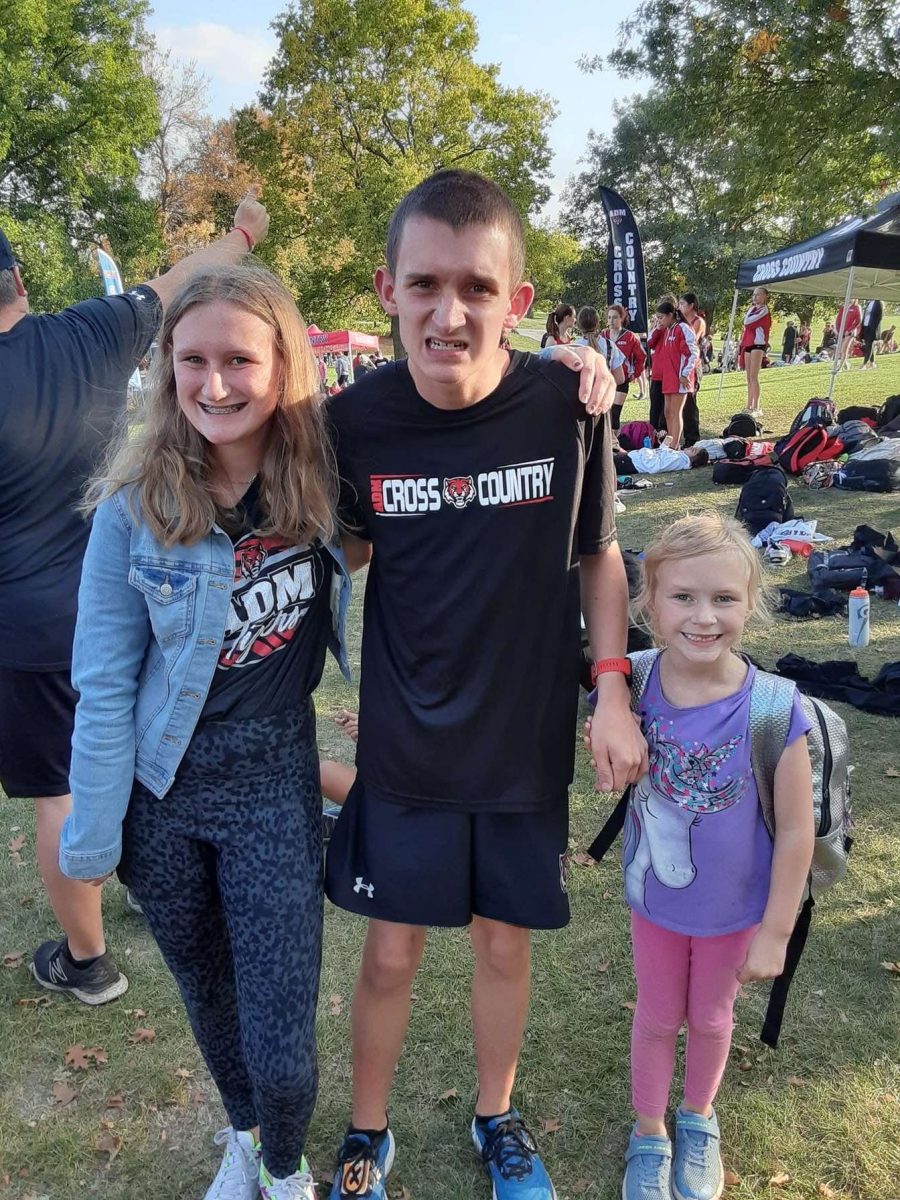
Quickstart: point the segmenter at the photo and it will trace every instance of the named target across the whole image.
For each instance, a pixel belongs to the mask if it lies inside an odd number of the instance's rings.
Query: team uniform
[[[0,583],[0,782],[8,795],[33,798],[63,796],[69,792],[70,745],[77,697],[70,679],[79,579],[90,527],[77,510],[85,482],[95,468],[125,410],[128,379],[150,345],[161,318],[161,303],[152,288],[141,286],[123,295],[86,300],[54,315],[27,315],[0,336],[0,373],[7,402],[0,409],[0,474],[4,482],[0,508],[0,552],[4,565]]]
[[[358,776],[330,841],[325,890],[335,904],[368,917],[419,925],[462,926],[475,915],[526,927],[558,928],[566,923],[565,862],[568,828],[567,790],[573,774],[580,652],[579,554],[597,554],[615,541],[613,506],[615,483],[608,418],[590,418],[577,400],[577,377],[557,364],[512,351],[508,372],[488,398],[462,409],[440,410],[418,395],[406,363],[390,364],[329,404],[342,487],[342,518],[353,531],[374,543],[365,599],[357,760]]]
[[[662,336],[657,343],[655,357],[658,362],[663,395],[686,394],[694,391],[695,368],[699,357],[699,350],[694,332],[686,322],[679,321],[662,330]],[[688,387],[682,384],[682,378],[688,378]]]
[[[743,329],[739,347],[739,368],[744,370],[746,352],[754,350],[760,350],[764,352],[768,349],[771,324],[771,316],[768,305],[751,305],[743,319]]]
[[[602,334],[623,354],[626,378],[623,384],[617,385],[617,393],[627,395],[630,382],[639,378],[645,368],[647,358],[639,338],[631,331],[623,328],[616,337],[611,330],[605,329]]]

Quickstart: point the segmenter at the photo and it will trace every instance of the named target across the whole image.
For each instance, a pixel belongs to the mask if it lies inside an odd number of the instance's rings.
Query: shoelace
[[[316,1186],[312,1173],[304,1172],[295,1175],[277,1185],[275,1191],[266,1184],[266,1194],[271,1196],[278,1200],[309,1200],[310,1195],[316,1197]]]
[[[665,1156],[649,1153],[642,1153],[636,1156],[638,1180],[642,1190],[651,1191],[667,1192],[668,1185],[664,1170],[667,1160]]]
[[[700,1130],[688,1128],[683,1131],[687,1141],[687,1160],[690,1165],[701,1168],[706,1168],[708,1164],[708,1150],[711,1136]]]
[[[367,1174],[363,1167],[368,1167],[368,1173],[370,1177],[377,1168],[377,1160],[375,1148],[370,1138],[364,1135],[350,1134],[341,1149],[338,1162],[339,1168],[343,1168],[350,1163],[353,1168],[351,1180],[359,1186]]]
[[[482,1149],[482,1158],[485,1165],[494,1162],[503,1178],[520,1180],[531,1174],[533,1168],[532,1159],[537,1152],[536,1143],[520,1117],[509,1116],[487,1133]]]
[[[233,1129],[227,1128],[217,1132],[214,1136],[213,1141],[215,1145],[228,1147],[221,1167],[218,1181],[217,1194],[221,1194],[224,1187],[234,1185],[238,1180],[238,1176],[242,1182],[246,1176],[241,1161],[245,1156],[238,1154],[237,1150],[241,1148]]]

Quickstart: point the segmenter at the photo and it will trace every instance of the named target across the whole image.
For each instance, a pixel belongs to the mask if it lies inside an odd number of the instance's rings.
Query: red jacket
[[[626,360],[626,378],[630,381],[640,376],[646,366],[646,356],[639,338],[631,330],[623,329],[614,343]],[[604,329],[603,334],[609,341],[614,342],[610,329]]]
[[[855,304],[851,304],[847,310],[846,323],[844,329],[844,335],[856,332],[860,328],[862,321],[862,314],[859,305]],[[835,324],[835,328],[839,331],[841,327],[841,322],[844,311],[844,306],[841,306],[838,311]]]

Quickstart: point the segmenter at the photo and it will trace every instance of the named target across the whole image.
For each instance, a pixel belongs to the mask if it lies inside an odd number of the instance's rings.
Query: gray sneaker
[[[109,955],[105,953],[92,960],[88,966],[78,967],[73,963],[68,952],[67,938],[57,941],[48,941],[41,944],[34,953],[31,965],[31,973],[38,984],[47,990],[71,994],[84,1003],[93,1006],[101,1005],[122,995],[128,989],[128,980],[116,967]]]
[[[223,1158],[216,1176],[206,1194],[205,1200],[259,1200],[260,1192],[259,1182],[260,1152],[250,1132],[240,1132],[228,1127],[216,1133],[213,1140],[216,1145],[224,1146]]]
[[[672,1193],[676,1200],[719,1200],[724,1190],[724,1170],[719,1150],[720,1136],[717,1119],[714,1111],[709,1118],[679,1108],[675,1115],[675,1131],[676,1135],[675,1156],[672,1178]]]

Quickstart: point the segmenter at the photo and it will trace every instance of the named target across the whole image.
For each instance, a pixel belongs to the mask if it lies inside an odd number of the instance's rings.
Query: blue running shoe
[[[472,1124],[472,1139],[493,1184],[493,1200],[557,1200],[557,1194],[537,1151],[536,1143],[524,1123],[520,1114],[514,1107],[507,1112],[486,1122],[475,1119]]]
[[[626,1169],[622,1187],[622,1200],[671,1200],[670,1181],[672,1155],[672,1146],[668,1137],[663,1135],[638,1135],[636,1125],[632,1131],[626,1153]]]
[[[678,1108],[675,1118],[676,1147],[672,1183],[672,1192],[676,1200],[719,1200],[724,1190],[724,1170],[719,1150],[720,1136],[717,1119],[714,1112],[708,1119],[697,1113]]]
[[[389,1127],[386,1133],[373,1141],[367,1134],[347,1131],[338,1155],[338,1161],[329,1200],[387,1200],[385,1181],[392,1167],[395,1155],[395,1142]]]

